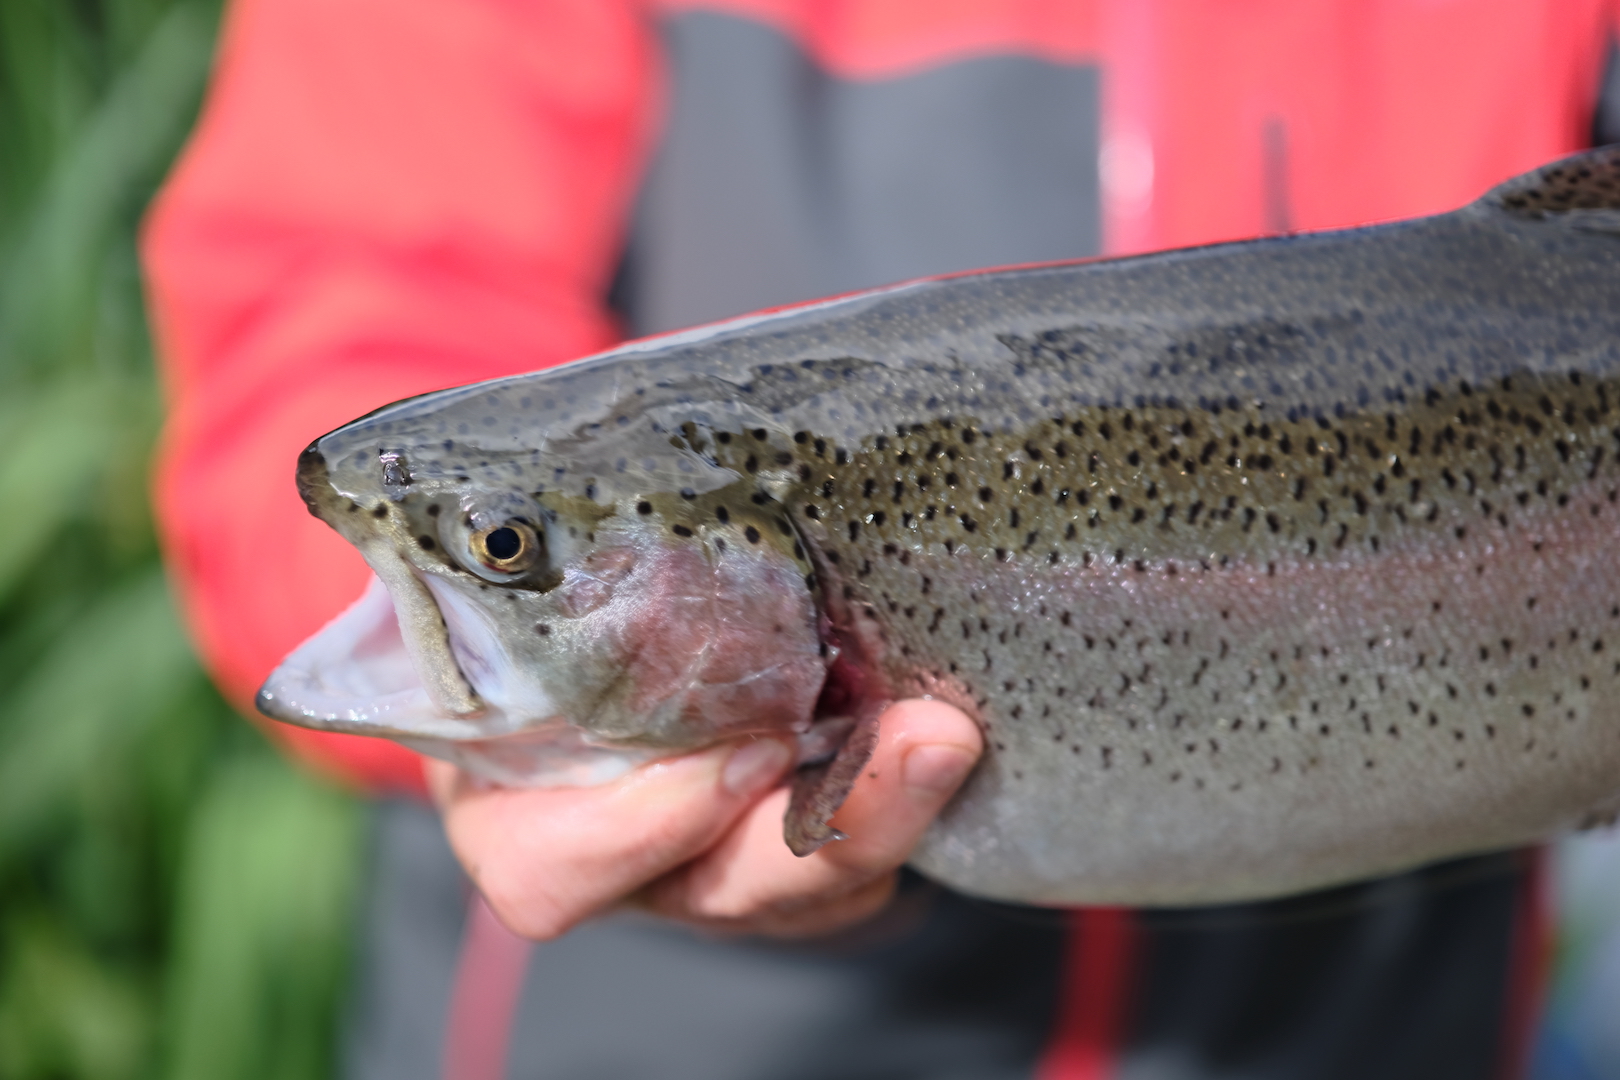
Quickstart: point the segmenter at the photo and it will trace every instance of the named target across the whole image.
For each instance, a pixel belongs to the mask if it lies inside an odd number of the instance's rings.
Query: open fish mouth
[[[261,711],[274,718],[325,730],[394,737],[474,738],[481,733],[481,725],[470,720],[445,718],[439,712],[408,653],[392,599],[380,579],[373,575],[360,599],[290,654],[260,689],[256,702]]]
[[[489,638],[440,590],[415,581],[427,603],[445,614],[441,634],[446,650],[411,648],[391,589],[374,573],[361,598],[291,653],[264,683],[257,696],[257,708],[270,717],[318,730],[391,738],[430,756],[452,761],[497,782],[523,786],[584,785],[606,782],[659,755],[650,749],[594,745],[583,731],[531,694],[518,712],[505,703],[509,662]],[[452,665],[454,672],[437,671],[439,684],[453,677],[465,684],[480,710],[458,715],[434,694],[420,672],[422,651],[436,652],[435,661]]]

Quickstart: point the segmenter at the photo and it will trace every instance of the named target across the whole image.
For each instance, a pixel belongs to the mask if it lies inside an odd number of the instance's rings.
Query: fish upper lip
[[[428,695],[442,712],[459,719],[471,719],[485,712],[485,705],[456,660],[451,645],[445,619],[435,597],[407,560],[387,546],[380,551],[362,552],[391,597],[406,650]]]
[[[325,456],[318,448],[319,441],[305,448],[299,455],[295,474],[297,489],[310,514],[322,520],[327,521],[321,511],[321,492],[335,493],[330,480],[330,473]]]
[[[337,506],[347,502],[352,509],[356,504],[334,485],[326,454],[321,448],[325,435],[300,453],[296,471],[297,488],[311,514],[337,529],[357,547],[391,598],[405,649],[431,702],[446,716],[469,720],[485,712],[485,705],[455,659],[444,617],[436,600],[408,560],[381,537],[360,538],[350,535],[335,521]]]

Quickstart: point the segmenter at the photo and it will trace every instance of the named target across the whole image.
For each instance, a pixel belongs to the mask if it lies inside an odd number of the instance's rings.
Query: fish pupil
[[[490,532],[485,539],[485,547],[490,556],[497,560],[504,561],[512,559],[520,553],[523,546],[522,539],[516,531],[509,527],[501,527]]]

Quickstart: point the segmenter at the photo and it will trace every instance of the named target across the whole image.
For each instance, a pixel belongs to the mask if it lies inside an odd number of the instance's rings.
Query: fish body
[[[922,871],[970,894],[1043,903],[1192,904],[1273,896],[1536,839],[1620,810],[1620,151],[1610,148],[1549,165],[1454,213],[1375,227],[923,281],[643,341],[557,369],[432,394],[384,408],[316,441],[299,464],[309,506],[361,549],[382,585],[273,675],[260,701],[271,715],[315,726],[387,734],[512,782],[600,780],[639,760],[750,732],[794,732],[807,760],[788,835],[802,851],[822,841],[878,708],[923,694],[961,705],[984,730],[986,756],[913,855]]]

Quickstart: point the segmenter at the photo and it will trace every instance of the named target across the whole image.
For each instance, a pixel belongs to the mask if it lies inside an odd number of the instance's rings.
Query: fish
[[[895,699],[929,697],[962,707],[984,732],[985,755],[911,855],[921,873],[968,894],[1035,904],[1177,906],[1275,897],[1527,842],[1613,818],[1620,802],[1620,146],[1569,157],[1502,184],[1462,209],[1426,218],[1118,258],[976,272],[911,282],[633,342],[557,368],[427,394],[387,406],[319,438],[299,457],[296,482],[309,509],[357,548],[376,576],[361,601],[290,655],[260,691],[265,714],[310,728],[385,736],[507,784],[601,784],[648,760],[752,735],[794,737],[800,754],[783,835],[799,855],[840,837],[828,822],[870,754],[880,711]]]

